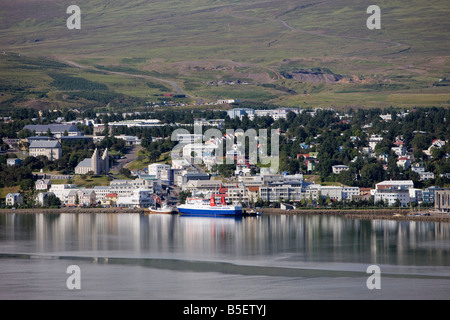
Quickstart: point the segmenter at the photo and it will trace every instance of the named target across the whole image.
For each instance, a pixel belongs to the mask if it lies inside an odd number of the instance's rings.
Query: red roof
[[[117,197],[117,194],[115,193],[111,193],[107,195],[104,197],[107,198]]]

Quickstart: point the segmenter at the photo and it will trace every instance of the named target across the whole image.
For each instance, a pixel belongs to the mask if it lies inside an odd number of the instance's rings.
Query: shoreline
[[[406,210],[386,209],[350,209],[346,210],[338,209],[307,209],[285,210],[270,208],[266,208],[258,210],[264,215],[286,215],[290,216],[299,215],[321,215],[342,216],[351,219],[367,219],[374,220],[379,219],[399,221],[416,221],[439,222],[450,222],[450,215],[445,213],[433,212],[425,211],[431,214],[429,216],[417,215],[410,215],[410,212]],[[1,209],[0,214],[34,214],[38,213],[53,214],[71,213],[76,214],[100,214],[104,213],[111,214],[130,214],[134,213],[143,214],[151,214],[144,209],[112,208],[69,208],[42,209]]]

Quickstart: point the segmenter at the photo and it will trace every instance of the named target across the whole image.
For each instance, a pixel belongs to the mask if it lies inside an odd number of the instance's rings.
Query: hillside
[[[66,25],[68,1],[44,0],[18,0],[3,4],[0,13],[0,49],[4,52],[0,57],[0,108],[7,109],[17,105],[40,108],[61,107],[137,106],[149,101],[162,101],[163,93],[185,94],[189,97],[179,102],[210,101],[225,98],[233,98],[291,106],[357,106],[450,106],[450,91],[446,81],[450,70],[449,1],[425,1],[411,0],[378,1],[381,11],[381,30],[369,30],[366,26],[368,1],[325,0],[321,1],[301,0],[220,0],[151,1],[139,0],[87,0],[77,3],[81,9],[81,30],[69,30]]]

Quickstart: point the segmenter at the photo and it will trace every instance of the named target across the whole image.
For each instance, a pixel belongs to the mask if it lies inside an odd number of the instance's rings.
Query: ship
[[[238,205],[230,205],[226,204],[224,197],[221,197],[220,204],[217,204],[214,197],[209,198],[211,199],[193,198],[187,198],[186,203],[181,205],[177,206],[178,211],[182,214],[186,215],[207,216],[241,216],[243,213],[242,206]]]
[[[153,194],[152,199],[152,204],[153,205],[148,208],[145,210],[152,214],[174,214],[175,212],[174,208],[169,206],[167,202],[163,202],[159,196]]]
[[[175,213],[174,208],[170,207],[166,205],[162,205],[161,207],[152,207],[148,208],[148,211],[153,214],[173,214]]]

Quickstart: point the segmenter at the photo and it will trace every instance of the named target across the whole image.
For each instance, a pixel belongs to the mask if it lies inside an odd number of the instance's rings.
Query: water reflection
[[[254,217],[241,219],[132,214],[38,214],[32,215],[10,214],[0,214],[0,253],[23,253],[74,254],[100,256],[127,256],[140,257],[153,256],[184,259],[276,261],[280,264],[298,262],[319,262],[449,266],[450,262],[450,223],[376,220],[355,220],[334,216],[288,216],[281,215]]]

